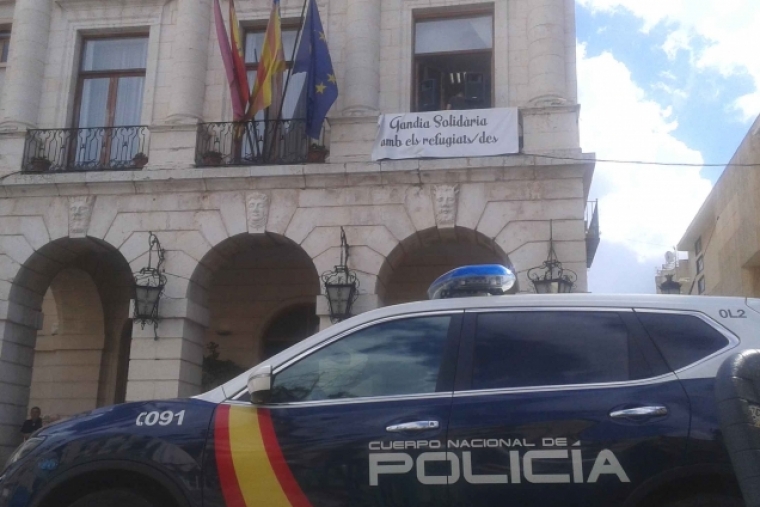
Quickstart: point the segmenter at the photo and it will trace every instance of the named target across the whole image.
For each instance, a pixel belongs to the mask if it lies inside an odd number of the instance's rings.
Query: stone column
[[[346,60],[344,81],[345,85],[344,106],[342,112],[344,116],[364,116],[377,115],[379,111],[379,102],[380,80],[379,70],[380,54],[380,21],[381,15],[380,0],[349,0],[346,18]]]
[[[169,111],[163,123],[151,126],[150,152],[148,169],[180,169],[194,166],[198,122],[202,121],[207,69],[209,29],[213,21],[210,0],[179,0],[177,6],[177,22],[172,50],[171,82],[169,104]]]
[[[210,0],[179,0],[178,6],[176,32],[172,50],[172,87],[169,111],[167,123],[195,123],[202,119],[206,81],[209,31],[211,23],[211,7]]]
[[[365,312],[380,308],[383,304],[377,294],[359,294],[351,309],[351,315],[355,316]],[[316,296],[316,314],[320,321],[319,331],[332,327],[333,323],[330,318],[329,308],[329,304],[325,295]]]
[[[530,101],[533,106],[540,107],[565,104],[567,101],[565,59],[565,31],[564,0],[531,0],[528,16],[529,78]]]
[[[51,20],[51,0],[17,0],[13,20],[9,59],[3,94],[3,103],[5,114],[1,125],[5,127],[34,128],[37,124],[41,96],[43,89],[45,67]]]
[[[161,318],[157,334],[159,339],[155,339],[153,326],[149,323],[142,329],[139,323],[135,321],[131,346],[126,401],[135,401],[193,396],[201,392],[202,366],[205,331],[206,327],[192,319],[177,317]]]
[[[376,131],[377,115],[379,114],[380,70],[380,19],[381,15],[380,0],[349,0],[346,13],[345,68],[341,93],[344,99],[341,115],[330,118],[331,131],[330,142],[330,163],[369,162]]]
[[[1,305],[6,307],[0,321],[0,461],[5,462],[15,447],[21,443],[20,425],[26,418],[29,399],[36,335],[41,326],[42,317],[41,312],[4,300]],[[30,297],[41,304],[42,295],[33,295],[29,290]]]

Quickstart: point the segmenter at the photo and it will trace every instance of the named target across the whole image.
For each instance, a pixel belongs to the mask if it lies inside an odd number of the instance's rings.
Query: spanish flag
[[[251,120],[258,112],[278,103],[281,99],[282,89],[282,74],[286,69],[282,40],[280,10],[280,0],[274,0],[257,69],[257,74],[251,97],[247,118]]]
[[[221,404],[216,412],[214,426],[214,438],[215,456],[219,479],[225,502],[228,507],[313,507],[294,477],[280,447],[269,410],[255,408],[251,406],[233,406]]]

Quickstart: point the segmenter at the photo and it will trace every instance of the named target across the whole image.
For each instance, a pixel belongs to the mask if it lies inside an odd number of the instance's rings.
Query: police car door
[[[296,358],[274,370],[270,402],[266,406],[238,405],[226,408],[228,422],[216,422],[221,429],[215,438],[229,438],[231,457],[217,456],[221,485],[227,505],[316,507],[439,507],[448,505],[445,465],[441,458],[451,408],[455,366],[462,312],[443,314],[428,314],[378,322],[360,329]]]
[[[462,349],[447,446],[459,461],[459,474],[451,487],[453,507],[494,505],[528,507],[555,505],[586,507],[620,505],[645,481],[679,464],[683,457],[689,425],[689,408],[685,393],[630,311],[525,310],[467,313],[462,335]]]

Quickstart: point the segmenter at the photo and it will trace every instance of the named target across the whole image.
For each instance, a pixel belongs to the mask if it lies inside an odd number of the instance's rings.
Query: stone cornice
[[[521,114],[526,115],[539,115],[544,114],[567,113],[578,113],[581,107],[580,104],[565,104],[563,105],[558,105],[537,107],[523,106],[519,108]]]
[[[55,0],[55,4],[63,10],[74,7],[92,7],[93,4],[100,6],[116,5],[129,3],[130,6],[163,6],[175,0],[130,0],[127,2],[124,0]]]
[[[527,155],[476,158],[408,160],[354,163],[210,168],[196,168],[155,170],[40,174],[17,173],[6,176],[0,184],[0,197],[42,197],[95,194],[100,195],[232,191],[284,188],[332,188],[400,183],[412,185],[461,182],[500,181],[520,179],[577,178],[590,181],[595,162],[595,154],[572,152],[551,152],[554,157],[569,157],[573,160],[551,159]],[[546,169],[537,173],[538,168]]]

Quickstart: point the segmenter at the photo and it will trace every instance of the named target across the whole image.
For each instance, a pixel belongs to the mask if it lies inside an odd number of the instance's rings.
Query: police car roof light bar
[[[472,265],[456,268],[446,273],[435,280],[428,290],[428,296],[430,300],[462,297],[505,295],[515,285],[516,277],[510,269],[502,265],[494,264]]]

